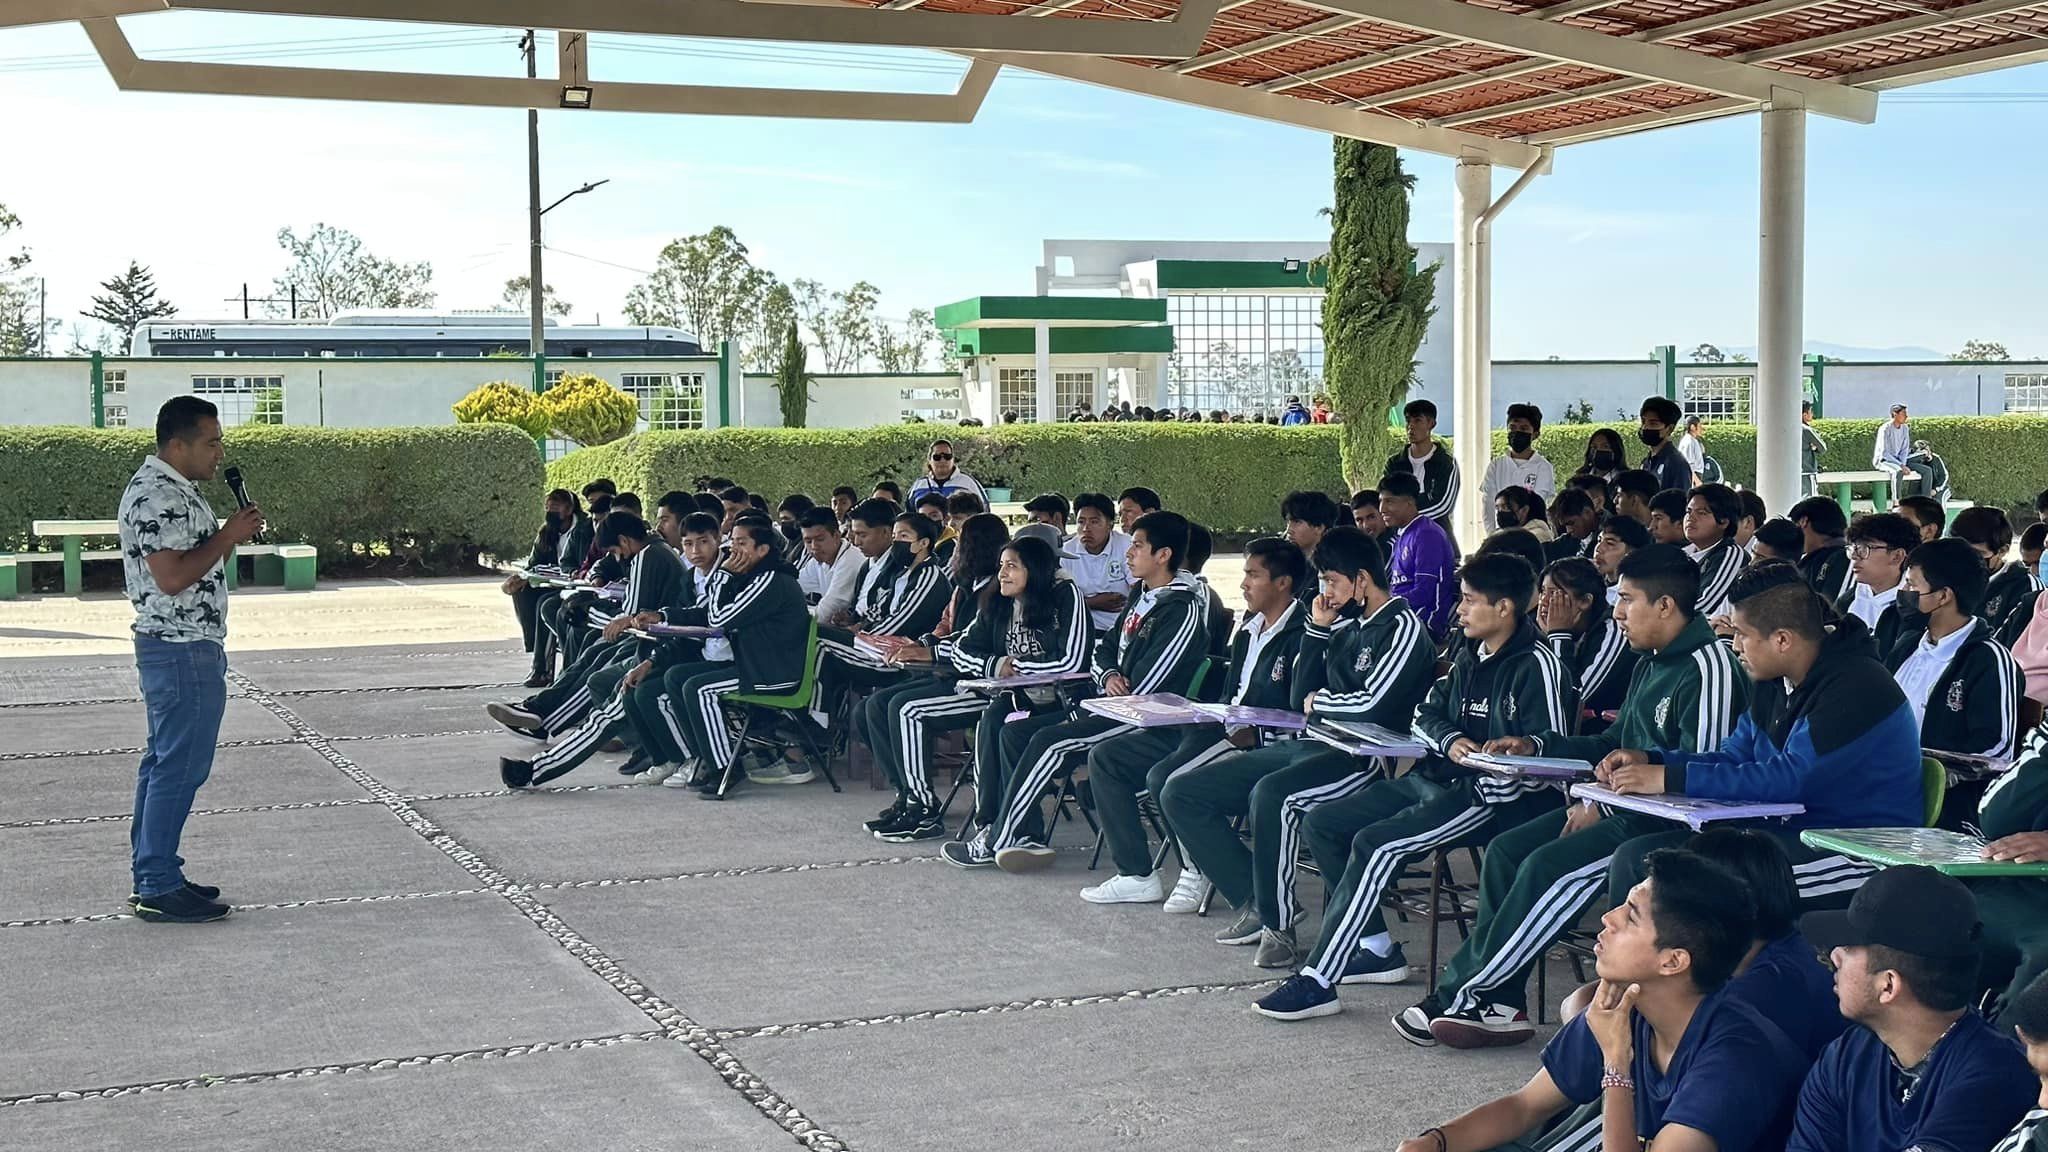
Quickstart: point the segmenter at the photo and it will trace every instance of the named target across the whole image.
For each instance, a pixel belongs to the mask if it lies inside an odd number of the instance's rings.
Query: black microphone
[[[253,503],[248,494],[243,476],[238,467],[230,466],[225,469],[223,478],[237,502],[238,507],[247,508]],[[250,543],[261,543],[261,531],[252,536]]]

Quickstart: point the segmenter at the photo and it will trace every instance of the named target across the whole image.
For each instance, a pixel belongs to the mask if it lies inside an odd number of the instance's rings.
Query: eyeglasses
[[[1901,549],[1895,549],[1890,546],[1879,544],[1858,544],[1848,549],[1851,559],[1864,559],[1875,553],[1886,553]]]
[[[930,458],[932,461],[950,461],[954,459],[953,455],[949,453],[933,453]]]

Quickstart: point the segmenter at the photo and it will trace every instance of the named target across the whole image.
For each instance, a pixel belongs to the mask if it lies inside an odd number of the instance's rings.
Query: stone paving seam
[[[531,893],[523,890],[490,863],[441,829],[398,794],[352,761],[309,724],[230,665],[225,675],[251,699],[287,725],[306,745],[384,804],[388,811],[507,902],[676,1040],[709,1064],[724,1081],[797,1142],[814,1152],[848,1152],[849,1144],[819,1126],[755,1075],[706,1028],[654,993],[603,950],[574,931],[553,910]]]
[[[387,1058],[270,1071],[158,1081],[0,1097],[0,1108],[91,1099],[110,1099],[139,1094],[281,1081],[481,1060],[509,1058],[545,1053],[669,1040],[661,1029],[563,1041],[552,1041]]]
[[[370,797],[307,802],[296,802],[194,810],[189,815],[193,817],[254,814],[287,811],[298,811],[378,804],[377,800]],[[130,821],[133,817],[131,812],[94,815],[44,818],[40,819],[0,822],[0,831],[61,826],[70,826]]]
[[[382,687],[356,687],[289,690],[272,693],[275,698],[295,698],[378,693],[423,693],[492,690],[502,690],[523,687],[521,682],[487,683],[448,685],[405,685]],[[97,698],[75,698],[47,701],[24,701],[0,703],[0,710],[29,709],[57,709],[87,706],[142,703],[142,696],[132,696]],[[240,695],[233,698],[247,698]]]
[[[139,746],[93,749],[53,750],[0,754],[0,763],[16,761],[119,755],[141,756],[146,749]],[[414,733],[373,734],[353,736],[320,737],[332,743],[348,743],[489,735],[502,732],[502,728]],[[310,744],[310,740],[300,735],[281,738],[255,738],[219,741],[216,748],[274,747],[291,745]]]
[[[713,1035],[720,1040],[791,1036],[849,1028],[997,1015],[1029,1011],[1151,1001],[1187,996],[1220,993],[1237,994],[1278,985],[1282,979],[1277,977],[1260,980],[1217,984],[1188,985],[1073,996],[1036,998],[1026,1001],[1012,1001],[968,1007],[925,1010],[868,1017],[715,1030]]]
[[[234,904],[236,914],[347,905],[385,903],[493,893],[491,888],[469,888],[424,892],[326,897],[267,904]],[[35,918],[0,922],[0,929],[53,927],[86,924],[106,924],[134,919],[133,914],[123,912],[89,914],[67,917]]]

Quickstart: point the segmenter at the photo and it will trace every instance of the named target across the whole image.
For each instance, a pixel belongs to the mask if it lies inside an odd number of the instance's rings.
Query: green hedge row
[[[241,427],[226,434],[227,462],[241,467],[253,497],[264,507],[271,540],[314,544],[326,565],[354,556],[387,555],[407,558],[429,568],[457,565],[480,551],[523,555],[531,543],[542,505],[544,470],[535,441],[507,425],[460,425],[418,428],[332,429],[313,427]],[[0,548],[17,551],[27,545],[33,519],[111,519],[124,487],[155,442],[150,432],[48,427],[0,427]],[[225,485],[216,479],[202,488],[217,513],[225,514],[235,503]]]
[[[937,434],[951,437],[963,468],[989,486],[1010,487],[1020,500],[1042,491],[1115,491],[1140,482],[1158,489],[1170,506],[1217,530],[1233,533],[1271,529],[1280,496],[1293,489],[1343,490],[1336,430],[1327,426],[1135,424],[1035,425],[956,429],[930,425],[897,425],[858,429],[734,429],[640,433],[609,445],[572,452],[549,467],[550,484],[574,489],[602,475],[649,497],[672,488],[690,489],[699,476],[722,475],[774,499],[794,491],[822,497],[836,484],[851,484],[864,494],[879,479],[906,482],[923,472],[925,447]],[[2048,416],[1916,418],[1912,428],[1947,460],[1958,497],[2006,508],[2030,508],[2035,494],[2048,488]],[[1879,420],[1816,420],[1815,428],[1828,445],[1824,470],[1865,470]],[[1754,484],[1755,427],[1718,423],[1707,428],[1707,445],[1733,483]],[[1563,477],[1579,469],[1592,426],[1547,426],[1538,447]],[[1614,425],[1634,458],[1643,452],[1631,425]],[[1506,451],[1504,429],[1493,432],[1495,454]]]

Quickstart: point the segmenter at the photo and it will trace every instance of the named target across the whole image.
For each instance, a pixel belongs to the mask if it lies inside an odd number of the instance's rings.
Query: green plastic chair
[[[816,687],[819,642],[817,622],[813,617],[809,626],[802,676],[799,685],[785,693],[734,693],[724,698],[727,702],[744,706],[746,710],[739,736],[735,742],[736,754],[722,776],[713,798],[723,800],[740,772],[738,751],[744,749],[750,736],[756,708],[798,714],[797,730],[806,750],[819,765],[834,792],[843,791],[830,768],[828,759],[818,744],[808,717],[802,716],[811,709]]]
[[[1945,802],[1947,787],[1947,770],[1941,762],[1931,757],[1923,757],[1923,791],[1925,799],[1924,827],[1935,827]]]
[[[1213,670],[1220,678],[1227,669],[1220,667],[1223,663],[1213,656],[1205,658],[1198,667],[1187,689],[1186,697],[1191,700],[1219,704],[1221,693],[1218,693],[1218,699],[1210,699],[1204,695],[1204,688],[1209,682]]]

